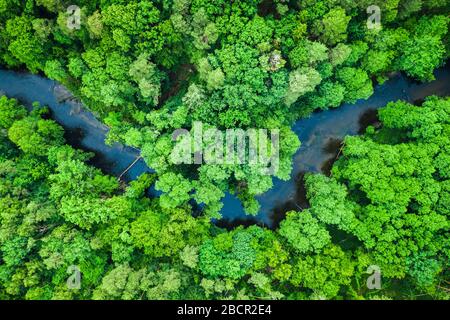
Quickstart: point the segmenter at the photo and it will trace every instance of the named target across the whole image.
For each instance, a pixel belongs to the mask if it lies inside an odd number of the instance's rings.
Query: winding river
[[[119,176],[140,154],[139,150],[116,143],[111,146],[105,145],[105,138],[108,131],[108,127],[97,120],[95,116],[90,112],[84,109],[81,103],[73,99],[72,95],[62,86],[55,81],[27,73],[3,70],[0,70],[0,92],[8,97],[17,99],[28,108],[31,108],[33,102],[36,101],[43,105],[48,106],[51,111],[51,117],[65,128],[65,137],[68,143],[74,147],[93,152],[95,156],[91,161],[92,164],[100,168],[105,172],[112,175]],[[145,172],[152,172],[141,158],[132,168],[123,175],[122,180],[127,181],[134,180],[140,175]]]
[[[270,227],[276,227],[287,211],[303,209],[307,204],[302,182],[303,172],[322,172],[327,173],[338,152],[342,139],[347,135],[355,135],[361,133],[368,124],[376,122],[376,110],[391,101],[402,100],[417,103],[429,95],[450,96],[450,65],[435,71],[436,81],[423,84],[412,81],[403,75],[399,74],[375,88],[374,93],[368,100],[361,100],[353,104],[345,104],[338,108],[314,113],[308,118],[297,121],[293,126],[293,130],[298,136],[302,144],[293,159],[294,166],[289,181],[274,180],[273,188],[257,198],[262,206],[260,212],[254,217],[246,215],[239,200],[234,195],[226,194],[222,211],[223,220],[215,222],[220,226],[231,228],[240,224],[248,225],[256,223]],[[100,122],[78,102],[72,99],[71,94],[63,87],[54,81],[35,75],[12,71],[0,70],[0,93],[16,98],[26,106],[31,107],[32,102],[37,101],[49,107],[52,118],[65,128],[68,143],[78,148],[94,152],[95,156],[90,163],[101,168],[104,172],[117,176],[124,172],[139,156],[139,150],[116,143],[110,147],[104,143],[108,128]],[[122,176],[123,181],[135,180],[141,173],[152,171],[141,158],[135,165]],[[158,195],[153,188],[149,194]]]

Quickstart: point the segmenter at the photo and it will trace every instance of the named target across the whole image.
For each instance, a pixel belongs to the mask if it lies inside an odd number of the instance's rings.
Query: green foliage
[[[293,71],[289,76],[289,88],[286,94],[285,101],[286,105],[290,105],[294,103],[298,98],[308,92],[313,91],[316,86],[320,83],[321,79],[320,74],[315,70],[311,68],[303,68]]]
[[[63,129],[55,122],[51,120],[42,119],[37,116],[31,116],[15,121],[8,130],[8,135],[11,141],[21,148],[25,153],[29,153],[35,155],[42,156],[46,155],[50,147],[54,146],[58,146],[64,143],[63,133],[64,133]]]
[[[311,214],[307,211],[298,212],[292,211],[287,214],[285,220],[280,225],[279,232],[288,242],[291,246],[301,253],[312,252],[319,252],[321,248],[322,248],[330,242],[330,236],[326,229]]]
[[[320,37],[323,42],[330,45],[334,45],[338,43],[346,40],[347,36],[347,27],[351,17],[347,16],[345,10],[339,7],[335,7],[326,14],[323,17],[322,21],[317,24],[319,25],[315,28],[320,32]]]
[[[31,18],[26,16],[18,16],[7,21],[4,29],[5,35],[9,40],[8,49],[12,56],[21,63],[25,64],[29,70],[35,73],[43,69],[43,61],[45,61],[44,48],[44,41],[37,37],[33,29]]]
[[[340,228],[357,236],[372,253],[374,258],[383,269],[385,275],[393,277],[403,277],[410,271],[414,277],[423,277],[418,275],[422,263],[416,257],[426,252],[430,261],[430,274],[437,274],[439,263],[432,260],[440,256],[442,233],[448,231],[448,220],[444,211],[438,209],[445,192],[441,193],[441,179],[447,180],[445,169],[441,175],[439,159],[447,158],[449,135],[443,128],[448,125],[448,115],[449,99],[429,98],[420,108],[401,102],[391,103],[385,108],[380,110],[380,117],[386,127],[364,138],[356,137],[348,137],[345,142],[344,155],[333,168],[333,179],[344,182],[348,187],[348,196],[345,198],[345,189],[341,190],[339,202],[343,209],[348,208],[344,216],[352,223],[343,223]],[[324,202],[312,193],[312,211]],[[419,262],[407,268],[406,259]],[[433,281],[419,280],[428,283]]]
[[[373,89],[372,84],[366,72],[360,69],[346,67],[338,70],[336,77],[342,84],[345,87],[346,91],[344,95],[346,102],[353,103],[360,99],[366,99],[373,94]]]
[[[423,81],[434,80],[433,70],[442,64],[444,60],[448,55],[446,47],[446,37],[448,30],[449,18],[441,15],[434,16],[424,16],[414,23],[410,31],[410,35],[400,42],[400,49],[402,53],[398,60],[398,64],[401,70],[405,71],[409,75]],[[392,56],[392,51],[386,52],[383,54]],[[377,55],[383,55],[382,51]]]
[[[163,190],[172,195],[162,196],[162,205],[167,208],[181,205],[193,197],[206,204],[208,212],[217,214],[224,191],[239,191],[248,212],[256,213],[258,206],[253,197],[266,191],[271,185],[270,181],[248,165],[223,168],[230,173],[227,179],[218,183],[195,167],[176,170],[168,157],[176,144],[170,142],[170,135],[175,129],[192,127],[194,120],[219,128],[288,128],[297,117],[306,116],[316,109],[334,108],[343,103],[367,98],[373,93],[371,78],[383,83],[392,71],[403,71],[420,80],[433,80],[432,71],[442,64],[448,53],[446,43],[448,27],[447,6],[442,2],[400,1],[376,2],[383,10],[383,30],[375,32],[366,29],[366,1],[318,1],[307,1],[299,5],[275,0],[274,11],[267,15],[257,14],[264,5],[252,0],[239,3],[196,1],[164,1],[160,3],[142,1],[91,3],[82,5],[81,30],[67,29],[67,16],[60,2],[41,0],[37,4],[6,2],[0,7],[5,13],[0,20],[0,59],[7,67],[28,69],[34,72],[41,72],[71,88],[110,128],[108,142],[120,141],[142,150],[143,157],[149,166],[156,170]],[[282,144],[280,152],[280,170],[276,177],[283,179],[288,178],[295,144]],[[166,174],[176,175],[181,186],[177,189],[164,182]],[[281,139],[289,140],[292,133],[284,129]],[[235,179],[240,181],[240,191],[234,188]],[[207,187],[210,192],[202,196]]]
[[[130,234],[134,245],[139,248],[143,248],[145,253],[151,256],[159,257],[164,256],[173,256],[179,253],[182,249],[188,245],[198,245],[202,238],[207,235],[207,230],[204,221],[197,220],[191,216],[187,212],[180,209],[164,212],[152,211],[148,211],[142,212],[138,218],[131,224]]]
[[[305,184],[307,189],[307,194],[311,207],[310,212],[320,221],[327,224],[341,225],[343,228],[351,226],[353,217],[353,207],[346,201],[347,191],[346,187],[332,179],[326,177],[322,175],[319,174],[315,175],[308,175],[305,180]]]
[[[157,190],[165,192],[160,199],[161,206],[165,208],[173,208],[178,206],[184,203],[190,199],[189,193],[192,189],[190,182],[179,174],[177,175],[173,173],[166,173],[168,174],[161,175],[155,186]]]
[[[255,242],[258,238],[260,231],[257,227],[245,230],[238,229],[231,233],[223,233],[217,236],[213,239],[206,240],[200,248],[199,257],[199,267],[202,273],[211,277],[227,277],[233,279],[238,279],[244,276],[252,266],[256,257]]]
[[[349,285],[354,273],[354,263],[350,258],[350,254],[345,252],[337,246],[330,245],[323,249],[322,253],[298,259],[294,265],[292,277],[290,281],[294,286],[301,286],[312,290],[315,294],[310,298],[321,299],[328,299],[337,297],[342,286]]]
[[[0,127],[3,129],[8,129],[12,126],[14,122],[23,118],[27,115],[26,109],[22,106],[18,104],[17,100],[13,99],[9,99],[5,96],[0,96]]]
[[[40,107],[29,113],[16,100],[0,97],[0,293],[2,299],[243,299],[403,298],[412,294],[448,300],[448,284],[450,193],[450,111],[448,98],[431,97],[419,108],[403,102],[391,103],[379,111],[381,129],[370,127],[362,137],[346,137],[341,158],[334,165],[331,176],[306,175],[305,182],[310,209],[289,213],[276,231],[254,226],[226,231],[211,225],[211,218],[220,218],[221,200],[227,191],[236,194],[249,214],[258,214],[259,205],[255,197],[273,187],[272,176],[262,174],[261,166],[245,164],[174,165],[170,156],[176,144],[172,139],[173,130],[184,128],[193,134],[193,121],[202,121],[204,128],[233,129],[263,128],[280,130],[279,169],[273,176],[285,180],[291,179],[292,158],[301,143],[290,128],[295,120],[318,109],[326,109],[368,98],[373,92],[372,79],[383,83],[393,72],[402,71],[421,82],[434,79],[433,72],[448,59],[448,1],[393,0],[387,1],[273,1],[273,10],[262,14],[266,2],[254,0],[238,1],[175,0],[171,1],[82,1],[81,29],[69,30],[63,3],[52,0],[24,1],[0,0],[0,62],[3,66],[44,74],[68,87],[110,128],[107,143],[118,141],[139,149],[146,163],[157,172],[125,185],[86,163],[93,156],[64,144],[63,131]],[[366,267],[376,264],[382,268],[383,288],[376,296],[365,292]],[[382,30],[367,30],[366,8],[373,3],[382,7]],[[82,272],[81,290],[67,289],[68,267],[76,265]],[[145,192],[153,183],[162,196],[150,200]],[[193,201],[202,209],[194,212]]]

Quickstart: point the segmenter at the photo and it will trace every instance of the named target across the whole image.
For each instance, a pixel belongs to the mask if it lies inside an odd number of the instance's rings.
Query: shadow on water
[[[78,149],[82,148],[81,142],[83,139],[83,130],[80,128],[75,128],[71,129],[65,129],[64,136],[65,139],[67,143],[73,147]]]
[[[411,103],[423,100],[427,96],[434,95],[445,96],[450,95],[450,64],[435,71],[436,80],[428,83],[420,83],[410,80],[402,74],[397,74],[383,84],[375,87],[373,95],[367,100],[361,100],[353,104],[345,104],[338,108],[314,113],[308,118],[298,120],[291,128],[297,134],[302,144],[293,158],[293,168],[290,181],[284,181],[274,178],[272,189],[257,197],[261,205],[261,209],[256,218],[272,228],[276,228],[288,210],[297,210],[294,199],[298,196],[299,185],[296,177],[303,172],[321,173],[329,175],[333,164],[339,156],[340,145],[346,135],[357,135],[363,133],[369,125],[380,126],[377,110],[391,101],[403,100]],[[236,221],[246,216],[244,211],[233,195],[227,194],[222,211],[223,220]]]
[[[30,110],[33,102],[37,101],[43,106],[47,106],[50,111],[50,117],[65,128],[65,138],[68,143],[77,148],[94,153],[94,157],[88,162],[99,168],[104,172],[112,175],[119,176],[140,154],[139,150],[124,146],[116,143],[110,146],[105,144],[105,140],[108,128],[98,120],[97,120],[93,114],[83,109],[83,107],[79,102],[69,99],[72,95],[66,89],[53,81],[36,75],[20,72],[0,70],[0,91],[9,97],[16,99]],[[145,172],[152,172],[141,159],[136,165],[123,176],[123,181],[130,181],[135,179],[141,174]]]
[[[412,103],[413,105],[418,106],[422,106],[425,101],[425,98],[421,98],[414,100]]]
[[[375,127],[376,128],[380,127],[381,123],[378,117],[378,110],[376,109],[368,109],[361,115],[358,122],[360,127],[358,131],[358,134],[364,134],[367,128],[371,125]]]
[[[295,192],[291,198],[284,202],[279,202],[272,208],[268,214],[261,218],[260,213],[256,216],[249,216],[225,219],[222,219],[216,222],[216,225],[230,230],[240,225],[247,226],[253,225],[255,224],[273,229],[276,229],[289,211],[298,211],[306,209],[310,207],[307,197],[304,179],[307,172],[300,172],[293,181],[295,185]],[[223,202],[232,202],[231,200],[227,200]],[[274,199],[275,203],[278,200]],[[238,209],[244,209],[236,207]]]
[[[328,141],[324,147],[323,148],[323,152],[330,155],[330,158],[323,162],[320,168],[322,173],[328,176],[330,176],[332,167],[333,165],[340,155],[342,150],[343,144],[343,140],[341,139],[330,137]]]
[[[296,189],[294,198],[274,208],[270,216],[271,220],[271,228],[276,229],[285,217],[287,212],[292,211],[299,211],[304,210],[310,207],[307,197],[306,189],[305,184],[305,176],[308,172],[300,172],[295,179]]]
[[[254,217],[251,217],[247,218],[240,218],[233,220],[226,220],[224,219],[216,221],[215,224],[217,227],[222,228],[229,230],[232,230],[240,226],[248,227],[253,225],[257,225],[263,227],[265,227],[265,225],[259,221],[258,220],[258,219]]]
[[[304,185],[304,175],[309,172],[329,174],[332,165],[338,156],[341,143],[346,135],[356,135],[364,132],[368,125],[378,125],[377,109],[384,106],[391,101],[403,100],[413,103],[423,102],[424,97],[431,95],[450,96],[450,65],[435,71],[437,81],[421,84],[409,80],[404,76],[399,74],[375,88],[374,93],[368,100],[361,100],[352,105],[346,104],[338,108],[314,113],[308,118],[299,120],[291,128],[297,134],[302,144],[293,158],[293,168],[290,179],[286,181],[274,178],[272,189],[257,197],[261,206],[259,213],[255,216],[246,215],[240,202],[234,194],[226,193],[223,201],[224,205],[221,211],[223,219],[215,222],[219,226],[232,228],[238,225],[251,225],[256,224],[276,228],[289,210],[301,210],[309,206]],[[66,90],[53,81],[36,75],[19,72],[0,70],[0,92],[17,99],[30,109],[33,101],[38,101],[43,105],[48,106],[52,113],[52,118],[65,128],[67,141],[78,148],[96,153],[91,162],[108,174],[118,176],[140,156],[140,151],[120,144],[106,145],[104,140],[109,129],[95,118],[93,114],[84,110],[80,103],[65,100]],[[134,180],[143,173],[152,171],[141,158],[123,177],[124,181]],[[268,14],[273,13],[274,8],[273,1],[267,0],[262,2],[260,10]],[[148,195],[157,196],[161,193],[152,188],[148,191]],[[202,210],[200,205],[195,211]]]
[[[101,169],[103,173],[108,173],[113,171],[117,164],[116,162],[111,162],[108,158],[97,152],[90,150],[84,150],[90,152],[91,152],[95,155],[93,157],[89,159],[86,163],[89,165],[91,165]]]
[[[71,128],[69,129],[65,129],[64,136],[66,143],[77,149],[82,149],[83,151],[92,153],[94,155],[86,163],[90,165],[94,166],[98,168],[104,173],[108,174],[114,171],[114,168],[117,167],[117,161],[112,160],[94,148],[94,149],[87,147],[82,143],[85,137],[85,133],[82,128]]]

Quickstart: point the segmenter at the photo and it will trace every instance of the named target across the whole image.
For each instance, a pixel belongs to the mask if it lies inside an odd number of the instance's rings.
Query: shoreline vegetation
[[[106,140],[140,149],[143,159],[155,172],[142,175],[122,189],[116,178],[106,175],[89,164],[93,155],[69,146],[63,128],[50,118],[44,103],[28,110],[16,100],[0,96],[0,299],[413,299],[418,298],[449,299],[450,216],[450,98],[429,95],[419,107],[404,101],[392,101],[378,111],[379,126],[370,126],[359,136],[346,136],[338,160],[331,166],[330,175],[306,174],[304,178],[308,208],[290,211],[275,230],[254,226],[224,230],[209,221],[220,217],[223,196],[229,192],[237,195],[248,214],[256,214],[260,207],[255,197],[272,188],[273,177],[261,174],[253,165],[175,165],[168,160],[175,142],[171,140],[172,132],[198,121],[217,129],[275,129],[280,131],[280,167],[275,178],[288,181],[293,167],[293,156],[302,143],[290,127],[296,120],[314,112],[369,98],[373,93],[373,79],[382,84],[392,72],[402,72],[421,82],[434,80],[433,72],[449,59],[449,4],[448,0],[332,1],[224,1],[220,0],[80,1],[78,10],[68,13],[63,2],[42,0],[22,2],[0,0],[0,64],[10,69],[24,68],[64,84],[110,129]],[[382,29],[367,29],[367,6],[380,7]],[[368,286],[371,270],[382,276],[382,286]],[[153,183],[161,195],[151,199],[144,194]],[[203,204],[201,215],[193,215],[193,201]],[[80,22],[75,29],[66,22]]]
[[[430,83],[415,83],[402,74],[391,75],[388,82],[375,87],[375,93],[367,100],[359,101],[353,105],[345,105],[330,111],[319,110],[310,117],[296,121],[291,130],[297,134],[299,139],[305,143],[296,153],[290,181],[276,181],[270,190],[257,198],[262,207],[257,216],[246,215],[241,205],[227,195],[222,201],[224,205],[221,211],[222,219],[213,221],[216,225],[230,230],[240,225],[249,226],[255,224],[275,230],[290,210],[301,210],[309,206],[303,184],[303,174],[310,172],[315,172],[329,175],[333,164],[341,154],[344,136],[362,134],[368,125],[380,125],[376,110],[389,101],[403,100],[415,104],[421,104],[429,92],[443,96],[450,94],[450,89],[444,85],[449,82],[448,67],[437,69],[435,73],[436,80]],[[0,85],[11,97],[15,97],[29,109],[33,107],[32,101],[46,101],[41,105],[46,105],[50,111],[50,117],[63,126],[66,131],[64,136],[72,147],[92,152],[96,155],[88,163],[101,169],[103,173],[114,175],[126,183],[136,179],[141,173],[152,172],[141,159],[140,150],[127,146],[118,145],[110,146],[105,145],[103,140],[109,129],[90,114],[86,107],[76,100],[70,92],[61,85],[40,77],[11,71],[0,71]],[[192,202],[194,215],[202,214],[202,208]],[[153,197],[161,194],[154,190],[154,184],[147,194]],[[102,131],[101,136],[96,130]],[[94,135],[99,137],[94,140]]]

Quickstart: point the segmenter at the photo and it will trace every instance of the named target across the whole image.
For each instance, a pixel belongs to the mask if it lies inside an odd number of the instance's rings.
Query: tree
[[[309,66],[313,66],[319,62],[328,59],[327,51],[327,47],[323,44],[319,42],[314,42],[306,40],[301,40],[297,45],[289,54],[289,59],[292,67],[295,68]]]
[[[92,15],[87,18],[87,27],[89,31],[91,38],[101,38],[103,31],[103,26],[101,14],[99,11],[95,11]]]
[[[305,184],[307,191],[307,197],[310,203],[311,207],[309,210],[313,216],[323,223],[338,225],[343,229],[350,228],[353,222],[354,216],[353,212],[354,208],[346,199],[348,194],[347,190],[345,186],[336,182],[335,180],[319,174],[312,174],[305,177]]]
[[[292,277],[290,281],[294,286],[301,286],[313,290],[315,297],[323,299],[330,299],[337,296],[341,287],[345,285],[349,285],[354,273],[354,263],[352,262],[350,254],[345,252],[338,246],[331,244],[324,248],[322,253],[304,257],[299,257],[294,265]]]
[[[64,131],[57,123],[51,120],[40,119],[34,116],[30,116],[14,122],[8,131],[8,135],[11,141],[13,142],[25,152],[40,156],[46,155],[50,147],[62,145],[64,141],[63,135]]]
[[[9,99],[5,96],[0,96],[0,128],[8,129],[12,126],[14,122],[23,118],[27,115],[27,110],[23,106],[18,103],[16,99]]]
[[[292,211],[287,213],[286,219],[280,224],[279,232],[288,242],[294,249],[301,253],[314,252],[319,252],[321,248],[330,243],[330,236],[327,230],[320,224],[318,220],[311,215],[311,213],[307,211],[298,212]]]
[[[234,279],[238,279],[244,276],[252,266],[255,260],[256,252],[252,242],[257,239],[260,232],[257,228],[251,228],[247,230],[237,230],[231,233],[223,233],[217,236],[213,239],[209,239],[204,242],[200,248],[199,255],[199,268],[205,275],[213,277],[225,277]]]
[[[408,17],[415,13],[419,12],[422,8],[422,0],[415,0],[409,1],[405,0],[401,0],[399,4],[399,17],[403,18]]]
[[[372,84],[366,72],[360,69],[353,68],[349,67],[345,67],[337,71],[336,77],[342,85],[346,88],[345,97],[345,101],[351,103],[355,103],[359,99],[366,99],[373,94],[373,89]]]
[[[141,54],[130,66],[129,74],[132,78],[138,85],[142,96],[144,101],[149,102],[155,106],[158,104],[159,98],[161,94],[161,88],[160,84],[161,78],[155,64],[151,63],[148,58],[145,54]]]
[[[95,290],[92,298],[97,300],[112,299],[129,300],[136,299],[141,299],[145,297],[148,299],[169,299],[175,297],[181,286],[180,274],[175,270],[162,266],[165,270],[157,271],[149,270],[145,267],[138,270],[134,270],[128,264],[122,264],[113,269],[103,278],[102,282]]]
[[[379,74],[385,72],[390,69],[394,54],[392,51],[369,51],[363,63],[364,69],[371,74]]]
[[[207,80],[207,88],[210,90],[219,88],[223,85],[225,76],[224,75],[221,69],[216,69],[208,73]]]
[[[380,119],[386,124],[380,131],[369,130],[365,138],[347,137],[345,142],[344,155],[333,167],[333,178],[347,185],[349,190],[347,196],[341,190],[340,201],[344,207],[353,208],[354,216],[353,222],[339,227],[356,235],[366,248],[370,248],[373,258],[387,277],[405,277],[407,271],[413,273],[415,278],[420,269],[420,262],[408,271],[407,260],[414,260],[425,251],[429,258],[438,261],[441,233],[448,229],[445,212],[436,209],[440,202],[440,172],[436,167],[438,154],[447,154],[447,149],[441,149],[440,145],[448,143],[449,139],[448,134],[443,131],[442,123],[447,123],[446,111],[448,100],[434,97],[426,101],[420,109],[403,102],[391,103],[385,108],[380,110]],[[310,193],[312,210],[326,202],[323,198],[314,199],[315,195]],[[432,273],[439,269],[434,267]],[[437,266],[439,263],[429,262]]]
[[[39,251],[39,254],[46,269],[52,271],[52,279],[53,283],[66,286],[66,272],[68,267],[72,265],[78,266],[80,271],[82,271],[84,288],[88,288],[99,283],[105,267],[106,261],[105,255],[95,251],[91,247],[85,236],[79,231],[67,225],[56,228],[42,240],[42,245]]]
[[[45,114],[45,108],[36,108],[29,113],[17,101],[0,96],[0,299],[330,299],[384,299],[414,297],[446,299],[450,297],[443,284],[448,280],[450,195],[449,98],[430,97],[419,108],[404,102],[391,103],[379,111],[380,127],[369,126],[364,135],[347,137],[329,175],[307,174],[304,180],[309,207],[301,212],[289,212],[276,230],[256,226],[219,228],[225,192],[235,194],[248,214],[256,215],[261,210],[256,197],[273,187],[273,177],[289,181],[299,140],[291,128],[294,121],[315,111],[370,97],[373,79],[383,83],[391,73],[402,71],[418,80],[432,80],[434,70],[448,58],[448,0],[368,0],[272,1],[180,0],[80,1],[81,28],[70,30],[64,4],[58,0],[0,0],[0,64],[5,67],[38,73],[61,82],[109,129],[106,144],[119,143],[140,149],[142,157],[155,172],[124,183],[90,165],[94,155],[65,145],[62,129]],[[230,163],[175,164],[172,155],[179,145],[171,136],[176,129],[184,128],[192,134],[194,121],[202,121],[204,128],[279,130],[279,150],[273,163]],[[366,290],[367,266],[379,265],[383,278],[383,289],[376,295]],[[382,30],[368,31],[366,8],[377,4],[382,10]],[[81,271],[82,287],[75,291],[66,286],[72,269]],[[148,197],[152,184],[163,195]],[[191,156],[190,144],[184,151]]]
[[[174,208],[188,201],[191,197],[189,193],[192,189],[191,183],[180,174],[169,172],[169,173],[161,175],[155,186],[156,189],[165,192],[160,198],[160,203],[163,208]]]
[[[160,210],[148,211],[142,212],[136,220],[131,223],[131,228],[130,232],[134,245],[139,248],[143,248],[146,254],[153,257],[172,256],[178,255],[180,251],[188,245],[198,245],[203,238],[208,233],[204,221],[197,220],[181,209],[176,209],[164,211]]]
[[[406,43],[403,50],[404,54],[402,59],[400,59],[400,66],[408,75],[423,81],[429,81],[434,79],[433,70],[442,63],[445,53],[445,49],[439,38],[429,36],[421,36],[420,38],[416,37]]]
[[[131,204],[121,197],[113,197],[106,200],[96,198],[86,197],[81,198],[77,197],[66,196],[61,201],[61,205],[60,212],[67,221],[86,229],[91,229],[93,225],[101,223],[106,223],[113,219],[122,216],[127,216],[131,210]]]
[[[51,12],[57,12],[58,10],[62,10],[62,8],[63,4],[58,0],[37,0],[36,3],[36,4],[44,7],[50,11]]]
[[[316,93],[308,97],[309,103],[315,107],[323,109],[334,108],[340,106],[343,101],[344,101],[345,89],[341,84],[329,81],[325,81],[319,86],[317,95]]]
[[[352,51],[351,47],[341,43],[336,46],[336,47],[332,49],[329,55],[331,64],[334,66],[340,65],[344,63],[348,58],[350,55]]]
[[[409,274],[414,280],[419,288],[428,289],[433,292],[433,285],[436,285],[437,279],[438,274],[442,271],[442,266],[439,261],[433,258],[428,258],[425,253],[420,253],[410,258],[408,262]]]
[[[57,60],[48,60],[45,65],[44,67],[44,71],[49,78],[62,82],[68,78],[67,74],[62,64],[62,63]]]
[[[448,17],[441,16],[437,16],[430,17],[425,16],[420,19],[413,30],[414,34],[411,38],[404,42],[401,49],[403,54],[399,61],[400,68],[409,75],[423,81],[429,81],[434,79],[433,70],[440,65],[445,57],[446,51],[444,43],[442,39],[448,32],[448,25],[450,21]]]
[[[351,17],[348,17],[344,9],[339,7],[336,7],[329,11],[323,18],[320,24],[315,29],[319,31],[321,39],[323,42],[329,45],[334,45],[347,39],[347,27]]]
[[[8,50],[17,60],[26,65],[31,72],[35,73],[43,69],[45,58],[44,42],[32,33],[32,20],[25,16],[16,17],[7,21],[5,31],[9,38]]]
[[[180,254],[180,257],[184,265],[185,265],[190,268],[196,268],[198,264],[198,247],[187,245]]]
[[[286,94],[285,98],[285,102],[288,106],[292,104],[300,97],[306,93],[313,91],[316,86],[321,82],[321,78],[319,73],[315,69],[309,68],[302,68],[294,71],[290,73],[289,78],[289,88]]]

